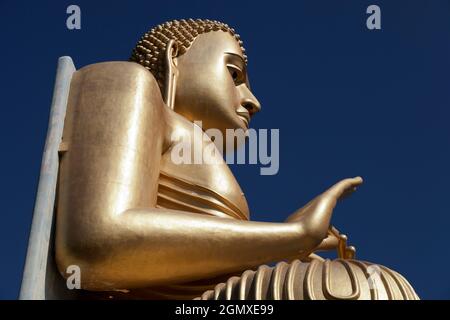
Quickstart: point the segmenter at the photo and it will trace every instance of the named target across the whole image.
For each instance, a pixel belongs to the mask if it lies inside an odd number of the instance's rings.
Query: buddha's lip
[[[238,111],[236,112],[238,116],[245,124],[247,128],[249,127],[250,117],[249,113],[247,111],[243,112],[240,112]]]

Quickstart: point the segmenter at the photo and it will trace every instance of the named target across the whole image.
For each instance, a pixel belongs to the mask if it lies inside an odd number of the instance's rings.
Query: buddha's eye
[[[233,80],[235,84],[235,85],[239,85],[243,83],[245,79],[243,72],[241,70],[234,66],[228,65],[228,69]]]

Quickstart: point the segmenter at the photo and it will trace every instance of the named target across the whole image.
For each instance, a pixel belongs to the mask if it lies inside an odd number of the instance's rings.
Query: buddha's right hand
[[[304,236],[303,239],[307,242],[307,246],[312,250],[319,245],[328,236],[328,232],[330,225],[331,216],[336,205],[337,201],[349,195],[355,191],[357,186],[361,185],[363,181],[361,177],[355,177],[342,180],[334,185],[288,217],[286,221],[299,224],[300,230]]]

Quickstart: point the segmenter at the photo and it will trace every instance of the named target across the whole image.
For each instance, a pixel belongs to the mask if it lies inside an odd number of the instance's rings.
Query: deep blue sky
[[[1,156],[0,277],[0,298],[14,299],[18,295],[49,112],[57,57],[70,54],[78,68],[95,62],[128,59],[131,50],[144,31],[156,24],[167,20],[193,17],[221,20],[234,27],[242,37],[249,56],[249,74],[254,92],[262,104],[262,112],[251,121],[255,128],[280,128],[280,172],[274,176],[260,176],[258,166],[238,166],[232,167],[248,199],[254,220],[279,221],[340,179],[361,174],[366,182],[353,196],[338,205],[332,223],[347,234],[358,250],[358,258],[383,264],[400,272],[409,280],[422,298],[450,298],[449,264],[450,186],[450,1],[275,1],[271,2],[229,1],[148,1],[44,1],[25,3],[21,1],[0,1],[0,24]],[[382,9],[382,31],[368,31],[365,25],[366,7],[377,3]],[[66,9],[69,4],[79,4],[82,12],[82,30],[70,31],[65,27]]]

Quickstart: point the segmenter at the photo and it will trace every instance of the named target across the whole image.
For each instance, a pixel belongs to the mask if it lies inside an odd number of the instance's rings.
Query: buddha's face
[[[224,135],[226,129],[248,129],[250,118],[261,109],[258,101],[250,91],[245,64],[242,51],[236,39],[227,32],[217,31],[202,34],[197,37],[185,54],[176,59],[179,73],[176,88],[174,110],[191,121],[202,121],[203,130],[214,128],[221,130]]]

